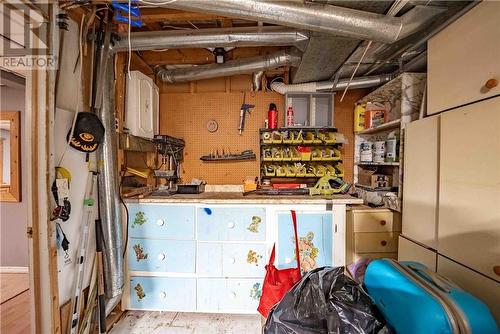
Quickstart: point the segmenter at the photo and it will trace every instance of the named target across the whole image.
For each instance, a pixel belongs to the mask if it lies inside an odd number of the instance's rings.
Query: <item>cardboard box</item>
[[[368,184],[372,187],[381,188],[392,187],[392,176],[390,175],[377,174],[373,174],[372,176],[371,174],[370,184]]]
[[[388,175],[377,173],[376,169],[371,170],[371,169],[360,168],[358,172],[358,183],[362,185],[379,188],[384,187],[393,187],[393,175]]]

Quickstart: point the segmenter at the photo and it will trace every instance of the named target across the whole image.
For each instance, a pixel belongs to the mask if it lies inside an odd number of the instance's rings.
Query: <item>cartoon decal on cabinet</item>
[[[306,272],[318,267],[316,260],[318,256],[319,249],[314,244],[314,233],[309,231],[304,238],[299,235],[299,252],[301,267],[302,270]],[[295,244],[293,239],[293,244]]]
[[[250,224],[247,228],[247,230],[254,233],[258,233],[259,231],[259,226],[262,221],[262,219],[258,216],[254,216],[252,217],[252,221]]]
[[[142,260],[146,260],[148,257],[148,253],[145,253],[143,247],[139,244],[135,244],[133,247],[136,257],[136,259],[138,262]]]
[[[261,255],[256,252],[252,250],[249,250],[247,256],[247,263],[250,264],[255,264],[255,266],[258,266],[258,261],[263,258],[262,255]]]
[[[144,212],[140,211],[138,211],[135,216],[135,218],[132,224],[132,228],[135,228],[136,226],[140,226],[144,225],[147,221],[147,219]]]
[[[136,292],[139,301],[143,299],[146,296],[142,287],[140,284],[141,283],[137,283],[134,289]]]
[[[260,300],[262,294],[261,283],[255,283],[250,291],[250,297],[255,300]]]

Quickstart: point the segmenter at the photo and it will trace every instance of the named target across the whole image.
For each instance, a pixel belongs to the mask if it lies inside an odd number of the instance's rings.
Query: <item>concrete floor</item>
[[[120,320],[110,332],[110,334],[141,334],[145,333],[158,334],[258,334],[262,333],[261,317],[257,315],[212,314],[194,313],[156,312],[134,311],[128,311],[124,317]]]

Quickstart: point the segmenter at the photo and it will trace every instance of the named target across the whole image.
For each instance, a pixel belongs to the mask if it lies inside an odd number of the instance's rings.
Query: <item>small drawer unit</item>
[[[387,209],[375,209],[363,206],[353,208],[347,212],[346,245],[346,263],[350,264],[362,258],[368,258],[372,259],[379,258],[397,258],[398,244],[398,239],[401,229],[401,223],[400,214]]]
[[[200,278],[197,282],[197,310],[202,312],[205,311],[213,311],[233,313],[255,313],[262,293],[262,279],[233,279],[211,278]]]
[[[167,240],[145,239],[140,239],[130,238],[128,248],[128,265],[130,270],[135,271],[163,272],[184,273],[195,273],[195,264],[196,242],[187,240]]]
[[[246,207],[227,207],[207,206],[197,208],[197,239],[203,241],[265,241],[266,235],[266,211],[264,208]]]
[[[198,267],[197,271],[200,276],[227,277],[263,277],[265,273],[265,267],[267,259],[266,252],[266,247],[265,243],[255,244],[246,243],[242,244],[228,243],[218,243],[200,242],[198,245],[197,259]]]
[[[169,239],[194,240],[195,236],[195,206],[185,206],[162,204],[128,204],[129,218],[129,236],[132,238],[148,238]]]
[[[192,311],[196,310],[196,280],[193,278],[179,278],[147,277],[138,277],[134,276],[130,278],[130,308],[138,310],[178,311]]]

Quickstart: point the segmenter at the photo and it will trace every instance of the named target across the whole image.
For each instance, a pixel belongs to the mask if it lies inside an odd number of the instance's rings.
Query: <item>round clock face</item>
[[[211,120],[207,122],[206,127],[208,131],[212,133],[217,131],[218,127],[218,123],[214,120]]]

